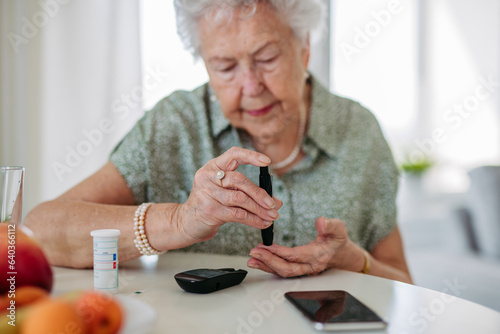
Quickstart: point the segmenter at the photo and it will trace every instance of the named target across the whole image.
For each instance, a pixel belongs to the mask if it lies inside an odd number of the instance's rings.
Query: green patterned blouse
[[[396,200],[398,173],[389,147],[373,114],[356,102],[332,94],[312,78],[312,103],[308,130],[303,142],[303,149],[307,156],[281,177],[273,176],[273,195],[284,202],[274,226],[274,243],[291,247],[309,243],[316,238],[315,221],[320,216],[340,219],[346,223],[351,240],[368,250],[372,250],[378,242],[392,232],[396,225]],[[137,202],[182,203],[187,200],[193,183],[195,172],[211,159],[236,146],[255,150],[246,134],[232,127],[222,113],[209,85],[205,84],[191,92],[177,91],[162,100],[140,120],[112,152],[111,161],[124,177]],[[220,228],[216,236],[210,240],[187,247],[186,251],[245,255],[261,241],[260,230],[235,223],[227,223]],[[243,165],[237,169],[258,185],[259,167]]]

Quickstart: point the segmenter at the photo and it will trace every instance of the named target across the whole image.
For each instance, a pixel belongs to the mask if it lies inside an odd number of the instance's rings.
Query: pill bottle
[[[97,290],[112,293],[116,293],[118,289],[118,237],[120,234],[120,230],[114,229],[101,229],[99,230],[94,230],[90,233],[93,238],[93,258],[94,280],[94,289]]]

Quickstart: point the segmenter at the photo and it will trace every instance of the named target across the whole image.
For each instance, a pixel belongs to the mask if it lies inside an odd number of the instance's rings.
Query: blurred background
[[[471,300],[500,311],[500,170],[500,66],[500,0],[324,0],[329,9],[329,22],[321,38],[313,40],[310,71],[334,93],[359,101],[376,114],[401,170],[399,198],[399,222],[411,271],[416,284]],[[112,149],[147,109],[174,90],[194,88],[208,80],[203,64],[194,60],[184,49],[176,33],[173,0],[0,0],[0,165],[21,165],[26,167],[24,215],[41,202],[56,197],[99,169],[107,160]]]

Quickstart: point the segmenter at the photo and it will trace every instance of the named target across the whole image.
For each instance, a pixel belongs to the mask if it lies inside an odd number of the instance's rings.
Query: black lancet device
[[[271,177],[268,167],[260,167],[259,184],[260,187],[266,190],[266,191],[271,197],[273,196],[272,191],[272,186]],[[261,230],[262,239],[264,245],[268,246],[272,245],[273,241],[273,229],[274,223],[266,228]]]

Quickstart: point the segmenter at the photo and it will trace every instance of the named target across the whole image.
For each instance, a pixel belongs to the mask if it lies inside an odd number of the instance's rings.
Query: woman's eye
[[[258,61],[258,62],[265,63],[269,63],[273,61],[278,57],[276,55],[275,57],[267,58],[259,60]]]
[[[223,67],[218,70],[221,72],[227,72],[225,73],[232,71],[235,67],[235,65],[233,65],[229,66]]]

